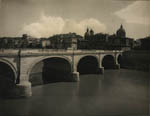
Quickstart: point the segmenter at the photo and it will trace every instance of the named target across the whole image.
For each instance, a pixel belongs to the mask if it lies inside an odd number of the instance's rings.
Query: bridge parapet
[[[16,56],[17,55],[19,50],[15,49],[16,50],[12,49],[0,49],[0,55],[1,57],[8,56]]]
[[[85,54],[83,55],[90,54],[96,54],[94,55],[99,54],[111,54],[120,53],[123,51],[111,51],[97,50],[22,50],[21,52],[21,56],[41,56],[56,55],[81,55]]]
[[[21,49],[20,55],[22,56],[20,57],[35,56],[46,56],[53,55],[57,55],[61,56],[60,55],[64,56],[65,55],[69,56],[78,55],[96,55],[105,54],[103,55],[108,54],[116,54],[121,53],[124,51],[112,50],[106,50],[108,51],[104,50],[65,50],[61,49],[63,50],[49,49]],[[4,50],[0,50],[0,57],[17,57],[19,52],[19,49],[2,49]]]
[[[65,53],[70,54],[78,54],[82,53],[82,54],[86,53],[84,54],[89,53],[97,53],[95,54],[100,53],[111,53],[109,52],[114,53],[119,53],[123,51],[117,50],[71,50],[57,49],[21,49],[21,53],[24,54],[48,54],[46,53],[50,54],[54,54],[58,53],[57,54],[59,53],[64,54],[62,53],[67,54]],[[17,54],[19,50],[20,49],[0,49],[0,55],[3,54],[12,54],[10,55],[14,54]]]

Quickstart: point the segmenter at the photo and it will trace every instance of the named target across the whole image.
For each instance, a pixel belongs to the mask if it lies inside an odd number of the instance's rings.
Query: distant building
[[[20,44],[20,41],[21,37],[3,37],[1,38],[0,39],[0,48],[8,49],[13,48],[19,48]]]
[[[147,37],[143,38],[141,38],[139,39],[140,43],[140,47],[139,48],[140,50],[144,50],[149,51],[150,49],[150,36]]]
[[[128,50],[132,48],[134,43],[133,39],[131,38],[127,38],[126,36],[126,32],[124,28],[123,29],[123,25],[121,25],[119,29],[115,32],[117,33],[112,35],[102,33],[98,33],[94,34],[94,32],[91,28],[90,31],[88,27],[84,35],[84,40],[81,40],[83,41],[79,43],[82,43],[80,46],[80,48],[97,49],[122,49],[126,50],[124,49]],[[85,45],[86,43],[87,45],[87,46]],[[83,47],[81,47],[81,46],[85,46]]]
[[[136,50],[140,49],[141,45],[141,43],[140,39],[138,39],[134,41],[134,47],[133,45],[134,50]]]
[[[49,38],[50,39],[52,48],[57,49],[77,49],[77,44],[78,40],[82,38],[82,36],[78,35],[75,33],[70,33],[66,34],[63,34],[55,35]]]
[[[41,47],[44,48],[51,48],[51,43],[50,39],[46,38],[42,38],[40,39]]]
[[[75,33],[59,34],[52,36],[48,38],[37,38],[30,36],[26,34],[23,34],[22,37],[4,37],[0,38],[0,48],[7,48],[5,49],[12,48],[40,48],[59,49],[74,49],[72,50],[79,49],[94,49],[113,50],[129,50],[136,46],[138,46],[138,43],[136,42],[131,38],[126,37],[126,32],[122,24],[119,29],[115,32],[116,33],[111,35],[104,33],[94,33],[94,30],[92,29],[87,28],[86,33],[85,31],[84,37],[80,36]],[[142,38],[140,42],[141,48],[142,49],[149,49],[149,39],[146,38]]]
[[[25,48],[39,48],[41,43],[40,44],[40,39],[38,38],[33,37],[26,34],[23,34],[21,41],[21,43],[24,49]]]

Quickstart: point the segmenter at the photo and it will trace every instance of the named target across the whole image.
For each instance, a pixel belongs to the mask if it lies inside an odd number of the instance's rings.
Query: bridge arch
[[[92,55],[87,55],[82,57],[81,57],[77,63],[76,65],[77,67],[77,71],[81,74],[92,74],[97,73],[97,71],[99,67],[99,61],[97,57],[98,56]]]
[[[5,64],[8,65],[13,72],[15,78],[15,82],[17,78],[17,71],[15,67],[12,63],[5,59],[0,59],[0,62]]]
[[[102,64],[102,67],[103,65],[104,69],[113,69],[115,64],[116,64],[116,61],[114,56],[112,55],[106,55],[102,58],[102,62],[101,60]]]
[[[34,62],[28,73],[29,77],[29,81],[31,81],[32,85],[35,85],[48,83],[62,81],[67,81],[67,78],[69,81],[69,77],[72,71],[72,64],[69,58],[61,56],[62,57],[58,56],[49,56],[51,57],[47,57],[41,58]],[[36,78],[32,77],[31,78],[31,74],[36,70],[41,70],[41,77]],[[42,69],[40,69],[36,68],[38,67]]]
[[[10,62],[4,59],[0,59],[0,96],[6,96],[10,94],[11,90],[15,87],[17,75],[16,69],[14,67]]]

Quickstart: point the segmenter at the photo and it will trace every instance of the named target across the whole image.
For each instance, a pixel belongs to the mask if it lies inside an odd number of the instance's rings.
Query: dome
[[[94,32],[91,28],[90,33],[90,35],[94,35]]]
[[[118,29],[116,33],[118,35],[116,36],[122,37],[126,37],[126,32],[122,25],[121,25],[119,29]]]

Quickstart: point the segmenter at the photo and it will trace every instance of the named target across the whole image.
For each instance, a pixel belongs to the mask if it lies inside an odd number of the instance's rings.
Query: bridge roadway
[[[102,63],[105,58],[107,58],[107,56],[109,56],[107,61],[111,60],[110,58],[115,61],[114,62],[113,68],[118,69],[120,68],[118,61],[119,56],[121,56],[123,51],[113,50],[109,51],[101,50],[62,50],[42,49],[20,49],[22,50],[14,49],[1,49],[0,52],[0,62],[1,62],[9,66],[12,70],[14,74],[15,79],[14,82],[16,85],[16,90],[18,95],[21,96],[32,96],[31,83],[29,80],[29,76],[31,72],[31,71],[36,64],[46,59],[50,59],[53,58],[53,59],[57,58],[62,59],[66,61],[70,64],[71,68],[71,74],[70,78],[72,82],[73,81],[76,82],[80,80],[79,78],[78,65],[82,59],[89,57],[91,57],[96,60],[98,64],[98,68],[96,69],[97,73],[102,74],[104,73],[104,67]]]

